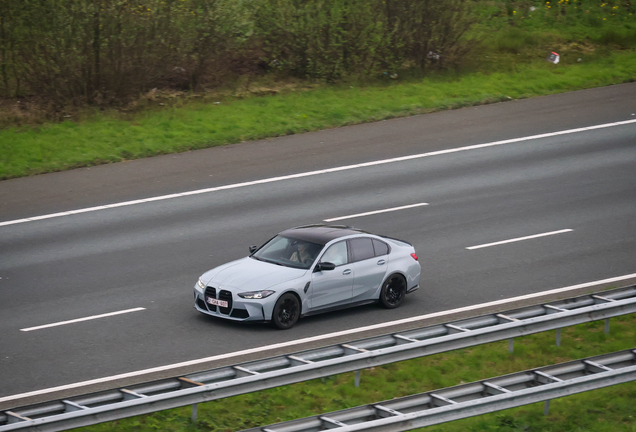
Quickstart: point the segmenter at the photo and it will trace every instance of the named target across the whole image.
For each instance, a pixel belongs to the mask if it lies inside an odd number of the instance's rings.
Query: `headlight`
[[[264,290],[262,291],[258,291],[239,293],[238,294],[239,297],[247,299],[260,299],[265,298],[275,293],[275,291],[269,290]]]
[[[198,286],[201,290],[205,290],[206,286],[201,279],[202,278],[199,278],[197,284]]]

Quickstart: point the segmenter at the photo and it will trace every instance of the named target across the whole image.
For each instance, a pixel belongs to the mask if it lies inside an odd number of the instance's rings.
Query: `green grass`
[[[0,179],[10,178],[184,151],[244,141],[299,133],[321,129],[430,112],[614,84],[636,80],[636,51],[623,51],[589,61],[583,64],[553,65],[542,60],[529,64],[515,65],[514,71],[486,74],[478,72],[393,81],[365,86],[340,85],[299,92],[288,92],[272,96],[240,98],[227,97],[219,104],[190,101],[182,105],[144,111],[124,121],[118,113],[96,114],[82,122],[67,121],[39,126],[12,127],[0,131]]]
[[[353,387],[354,373],[349,373],[211,402],[198,405],[198,422],[190,422],[191,408],[186,407],[84,428],[83,431],[149,431],[156,430],[182,432],[215,431],[232,431],[286,421],[475,381],[542,366],[636,347],[636,315],[611,319],[611,334],[604,335],[604,323],[600,321],[563,329],[560,347],[555,346],[555,331],[515,339],[514,353],[507,353],[508,343],[504,341],[383,366],[362,371],[360,388]],[[429,427],[424,431],[579,431],[602,432],[636,431],[636,382],[552,400],[548,417],[543,416],[543,403],[536,404]]]

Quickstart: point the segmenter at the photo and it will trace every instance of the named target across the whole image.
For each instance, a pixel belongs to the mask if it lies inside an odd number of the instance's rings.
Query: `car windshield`
[[[295,238],[280,236],[280,235],[273,238],[254,253],[251,257],[258,260],[289,267],[304,269],[309,269],[322,248],[322,245]]]

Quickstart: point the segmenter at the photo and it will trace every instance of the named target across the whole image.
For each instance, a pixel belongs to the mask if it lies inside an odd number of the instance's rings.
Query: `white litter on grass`
[[[546,60],[554,64],[558,64],[560,60],[560,58],[559,54],[555,52],[551,52],[549,56]]]

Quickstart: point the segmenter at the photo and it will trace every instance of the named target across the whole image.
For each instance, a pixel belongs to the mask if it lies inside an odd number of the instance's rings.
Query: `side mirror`
[[[335,264],[328,262],[320,262],[315,268],[314,272],[323,271],[330,271],[335,269]]]
[[[253,254],[257,249],[258,251],[258,246],[254,245],[253,245],[249,246],[250,255],[251,254]]]

